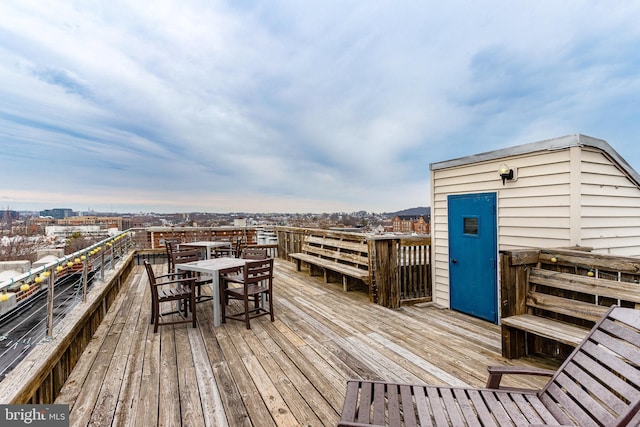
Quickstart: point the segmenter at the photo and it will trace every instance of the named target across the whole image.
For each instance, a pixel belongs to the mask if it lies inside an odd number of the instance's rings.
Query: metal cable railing
[[[65,318],[75,306],[84,301],[95,283],[105,280],[106,276],[134,246],[129,231],[117,235],[110,237],[72,254],[65,256],[0,283],[0,306],[6,304],[0,318],[0,380],[37,344],[51,339],[62,325]]]

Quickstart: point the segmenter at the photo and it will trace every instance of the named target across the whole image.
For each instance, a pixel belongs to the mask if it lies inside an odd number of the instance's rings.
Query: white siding
[[[581,179],[581,245],[595,248],[593,252],[613,254],[624,256],[640,256],[640,189],[613,160],[600,151],[584,148],[582,152]]]
[[[497,192],[498,244],[500,250],[529,247],[547,247],[568,246],[570,242],[571,224],[569,220],[571,197],[570,193],[571,163],[570,155],[568,150],[540,152],[483,162],[469,164],[432,171],[432,242],[434,249],[434,301],[440,305],[449,306],[447,195],[492,192]],[[517,181],[507,182],[504,187],[497,171],[502,163],[506,163],[511,167],[517,169]]]

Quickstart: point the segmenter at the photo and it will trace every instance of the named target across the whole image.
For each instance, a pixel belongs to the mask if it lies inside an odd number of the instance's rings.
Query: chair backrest
[[[273,275],[273,259],[271,258],[252,261],[247,261],[243,269],[244,273],[244,283],[247,285],[264,281],[266,286],[271,287]]]
[[[172,257],[171,255],[173,251],[177,250],[177,246],[180,240],[176,239],[165,239],[165,247],[167,255],[168,265],[168,271],[173,271],[174,267],[172,264]]]
[[[175,265],[189,262],[198,261],[199,259],[199,253],[197,249],[192,250],[175,250],[171,253],[171,257],[173,265]]]
[[[149,280],[155,282],[155,276],[150,263],[146,260],[144,260],[144,264]]]
[[[268,256],[266,248],[245,247],[242,251],[242,253],[241,257],[247,259],[255,259],[259,260],[268,258]]]
[[[151,265],[146,259],[144,262],[144,267],[146,271],[147,269],[147,276],[149,279],[149,288],[151,291],[151,299],[155,301],[155,300],[158,296],[158,291],[154,288],[156,288],[156,276]]]
[[[244,243],[244,236],[240,236],[236,239],[235,244],[235,246],[233,252],[236,258],[238,258],[241,256],[243,243]]]
[[[563,423],[585,426],[597,425],[618,426],[628,425],[638,414],[640,407],[640,310],[613,306],[607,313],[593,328],[582,343],[572,352],[549,382],[540,392],[540,397],[551,412]]]

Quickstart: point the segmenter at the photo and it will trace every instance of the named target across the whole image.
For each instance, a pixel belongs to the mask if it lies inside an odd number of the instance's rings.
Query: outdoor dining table
[[[217,327],[221,325],[221,312],[220,303],[221,297],[220,292],[219,279],[220,273],[232,271],[244,266],[246,262],[251,261],[251,259],[224,257],[214,258],[198,261],[180,264],[175,265],[176,270],[199,272],[212,275],[213,311],[214,326]]]
[[[226,247],[231,248],[231,241],[197,241],[195,242],[188,242],[178,244],[179,248],[194,248],[199,249],[206,248],[206,254],[205,258],[210,260],[211,256],[211,249],[215,248],[219,248]]]

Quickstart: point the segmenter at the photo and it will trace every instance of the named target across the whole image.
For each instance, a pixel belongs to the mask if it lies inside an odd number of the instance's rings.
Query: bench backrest
[[[611,305],[619,305],[623,303],[640,305],[640,285],[631,283],[604,279],[535,268],[530,268],[529,273],[526,305],[530,314],[544,315],[552,315],[568,321],[579,319],[585,322],[595,322],[603,317]]]
[[[356,266],[363,269],[368,269],[369,264],[368,251],[368,245],[363,241],[340,240],[341,239],[324,236],[314,236],[310,235],[305,237],[302,247],[302,252],[323,258],[339,262]]]
[[[551,380],[539,393],[541,399],[547,408],[564,424],[587,426],[617,426],[636,425],[640,417],[638,413],[640,406],[640,310],[613,306],[591,330],[585,339],[565,361]]]

